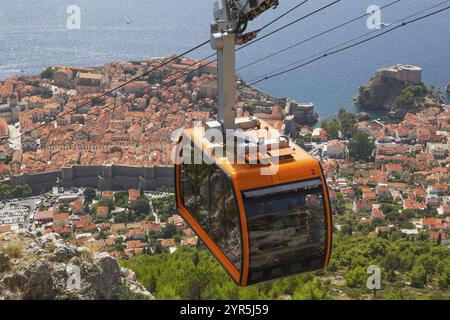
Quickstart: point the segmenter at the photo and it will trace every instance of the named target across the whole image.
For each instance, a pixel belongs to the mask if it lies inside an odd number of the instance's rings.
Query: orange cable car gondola
[[[332,241],[331,207],[325,178],[319,161],[295,144],[280,135],[283,140],[279,149],[270,150],[265,154],[259,154],[255,164],[250,164],[250,156],[246,154],[244,163],[239,164],[222,157],[207,153],[212,144],[204,134],[205,128],[199,130],[186,130],[181,137],[177,150],[180,163],[175,165],[176,200],[178,210],[194,231],[225,268],[236,283],[243,286],[290,275],[321,269],[327,266],[330,258]],[[256,120],[260,129],[249,129],[244,132],[270,131],[271,127],[263,121]],[[277,167],[275,174],[263,175],[261,170],[271,170],[272,166]],[[184,157],[185,152],[192,152],[192,157]]]
[[[257,36],[257,31],[242,35],[248,22],[268,9],[278,5],[278,0],[218,0],[215,6],[211,43],[218,53],[218,121],[211,121],[202,126],[186,130],[181,134],[174,154],[175,172],[175,188],[177,209],[194,231],[228,272],[237,285],[245,286],[277,278],[321,269],[327,266],[330,259],[332,243],[331,205],[324,175],[319,161],[313,157],[263,120],[252,117],[235,119],[236,82],[235,77],[235,45],[246,43]]]

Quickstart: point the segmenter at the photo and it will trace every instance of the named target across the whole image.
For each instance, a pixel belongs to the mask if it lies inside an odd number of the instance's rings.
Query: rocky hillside
[[[408,112],[413,112],[419,108],[428,104],[431,105],[436,102],[427,89],[423,84],[412,84],[392,78],[383,77],[376,75],[365,85],[360,87],[358,96],[355,99],[355,104],[361,108],[373,111],[385,111],[391,118],[400,119]]]
[[[396,97],[400,95],[402,91],[406,86],[407,84],[404,82],[399,81],[395,79],[383,78],[378,76],[374,76],[365,86],[360,87],[358,96],[356,97],[356,101],[357,105],[363,108],[371,110],[383,110],[390,111],[393,103]]]
[[[119,267],[118,261],[105,253],[92,252],[85,248],[81,248],[66,244],[58,234],[47,234],[40,237],[36,237],[26,233],[8,233],[0,235],[0,300],[5,299],[154,299],[152,295],[136,282],[135,274],[131,270]]]

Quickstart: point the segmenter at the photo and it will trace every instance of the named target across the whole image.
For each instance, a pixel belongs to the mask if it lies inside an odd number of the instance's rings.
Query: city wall
[[[96,188],[100,190],[117,190],[134,188],[138,189],[142,187],[146,190],[155,190],[159,187],[163,186],[170,187],[174,187],[173,167],[138,167],[119,165],[100,165],[96,166],[80,165],[76,165],[63,168],[59,171],[30,174],[26,173],[18,176],[10,176],[10,185],[26,184],[30,186],[35,193],[45,192],[55,186],[68,187],[89,187]]]

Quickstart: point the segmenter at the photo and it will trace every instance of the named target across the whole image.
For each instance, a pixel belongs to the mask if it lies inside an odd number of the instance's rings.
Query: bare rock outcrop
[[[442,102],[441,97],[432,90],[428,89],[421,81],[421,76],[422,70],[418,67],[403,65],[396,65],[396,66],[385,68],[378,70],[375,75],[367,84],[360,87],[358,95],[353,99],[356,105],[366,110],[385,112],[391,119],[403,119],[406,113],[411,112],[415,113],[421,109],[437,105]]]
[[[0,236],[0,299],[43,299],[47,300],[58,299],[141,299],[151,300],[155,298],[143,286],[136,282],[136,277],[133,271],[120,267],[117,260],[106,253],[91,252],[89,249],[77,247],[67,244],[58,234],[47,234],[36,238],[29,235],[10,233]],[[8,252],[14,253],[12,257]]]
[[[9,257],[6,253],[0,252],[0,272],[2,272],[8,268],[10,258]]]

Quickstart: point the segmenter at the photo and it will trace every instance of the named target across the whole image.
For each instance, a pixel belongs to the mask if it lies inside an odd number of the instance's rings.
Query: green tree
[[[365,269],[359,266],[355,268],[348,271],[345,276],[346,285],[351,288],[364,288],[366,284],[367,279],[367,275],[365,270],[363,270]]]
[[[353,231],[352,225],[351,222],[345,222],[345,223],[341,225],[341,233],[345,234],[346,235],[352,235]]]
[[[339,131],[341,130],[341,126],[338,120],[337,119],[334,119],[330,120],[323,120],[321,123],[321,128],[325,130],[330,138],[333,139],[337,139],[339,136]]]
[[[155,211],[159,213],[171,214],[171,215],[176,213],[176,209],[175,204],[176,203],[174,194],[169,194],[168,196],[161,198],[157,198],[152,200],[152,203]]]
[[[422,265],[425,271],[425,284],[429,281],[431,276],[432,277],[436,271],[437,266],[439,262],[437,258],[429,254],[424,254],[426,255],[420,255],[417,259],[416,263]]]
[[[108,233],[104,231],[101,231],[98,235],[96,239],[99,240],[103,240],[108,238]]]
[[[268,293],[270,299],[278,299],[285,295],[293,295],[296,290],[301,286],[314,279],[311,274],[301,274],[303,275],[289,277],[273,282],[271,287]]]
[[[403,211],[402,209],[401,216],[402,216],[409,220],[414,218],[418,215],[417,214],[416,210],[410,209],[404,209]]]
[[[110,208],[111,209],[115,208],[114,207],[114,203],[112,199],[101,199],[98,204],[100,205],[98,206],[106,206]]]
[[[402,261],[398,253],[394,252],[389,252],[386,256],[383,263],[383,266],[386,271],[391,272],[395,271],[400,270],[400,269],[402,265]]]
[[[22,198],[29,197],[32,193],[32,192],[31,188],[27,185],[18,185],[12,188],[11,195],[13,198]]]
[[[400,95],[395,98],[394,103],[397,107],[404,108],[409,108],[413,106],[416,98],[422,97],[427,93],[427,89],[426,88],[423,84],[418,84],[420,85],[410,85],[403,89]]]
[[[238,295],[239,299],[244,300],[258,300],[267,299],[264,292],[258,287],[260,286],[253,286],[249,287],[243,288],[239,290]]]
[[[154,248],[154,253],[157,254],[161,254],[163,252],[163,248],[160,242],[156,242]]]
[[[90,203],[94,200],[96,196],[96,192],[95,189],[91,188],[86,188],[83,193],[85,199],[85,203]]]
[[[0,199],[24,198],[31,196],[32,193],[32,189],[27,185],[20,185],[12,186],[8,184],[0,184]]]
[[[441,245],[442,243],[442,233],[439,233],[437,241],[437,245]]]
[[[128,211],[118,213],[115,217],[115,222],[118,223],[127,223],[134,222],[136,219],[136,217],[132,212]]]
[[[40,95],[40,97],[44,99],[48,99],[53,97],[53,93],[50,89],[46,88],[45,88]]]
[[[131,209],[134,211],[138,214],[141,215],[148,215],[150,211],[150,206],[148,198],[145,196],[140,196],[133,204],[132,202]]]
[[[303,285],[300,285],[294,293],[293,298],[293,299],[298,300],[323,300],[328,299],[327,291],[326,290],[323,286],[321,282],[316,280],[317,281],[310,281]]]
[[[125,249],[124,240],[121,238],[117,238],[116,237],[115,242],[113,246],[113,249],[119,251],[123,251]]]
[[[449,258],[444,266],[443,264],[440,269],[441,271],[438,276],[438,280],[437,278],[439,288],[442,290],[448,290],[450,285],[450,265],[448,264],[447,263],[450,262]]]
[[[383,295],[383,299],[386,300],[403,300],[406,298],[399,292],[395,291],[391,291],[389,292],[388,292]]]
[[[171,238],[177,234],[177,230],[175,225],[171,223],[167,223],[162,231],[162,234],[163,238],[167,239]]]
[[[351,139],[348,146],[350,157],[351,157],[357,160],[370,161],[372,158],[373,152],[375,148],[375,143],[370,138],[368,134],[361,132],[356,132]]]
[[[55,70],[51,67],[46,68],[40,75],[42,79],[53,79],[54,71]]]
[[[161,234],[151,234],[148,244],[155,248],[156,254],[137,256],[121,261],[122,265],[135,271],[139,282],[143,285],[159,299],[282,299],[288,296],[298,299],[327,299],[330,288],[326,281],[318,280],[323,275],[329,279],[330,273],[308,273],[263,283],[242,289],[236,286],[213,256],[207,250],[190,248],[181,246],[173,255],[157,249],[155,238],[161,238]],[[432,293],[431,297],[448,297],[442,290],[447,290],[450,276],[450,250],[444,246],[438,246],[426,240],[407,241],[400,238],[395,240],[357,235],[348,236],[338,232],[333,239],[332,267],[338,270],[348,270],[345,278],[347,286],[344,290],[349,298],[360,299],[362,293],[366,292],[367,266],[372,264],[382,266],[385,271],[399,273],[393,283],[384,282],[380,298],[385,299],[402,299],[410,296],[410,290],[402,289],[406,280],[411,280],[413,286],[421,288],[426,287],[427,268],[434,264],[433,292],[421,291],[425,294]]]
[[[357,129],[357,122],[356,115],[353,113],[348,112],[344,109],[340,109],[338,116],[340,123],[342,133],[346,138],[350,139],[356,131]]]
[[[114,204],[119,207],[128,207],[128,192],[122,191],[120,192],[116,192],[114,198]]]
[[[411,279],[411,286],[418,288],[424,288],[427,282],[426,280],[427,276],[426,270],[425,269],[422,265],[418,264],[415,264],[413,268],[410,275]]]
[[[198,254],[197,264],[194,263],[195,257],[195,250],[187,247],[182,247],[173,254],[163,254],[151,256],[147,255],[137,256],[122,262],[124,266],[135,271],[138,279],[150,292],[154,293],[157,299],[187,299],[192,300],[215,299],[238,299],[239,289],[229,278],[222,268],[210,254],[210,253],[202,249]]]

